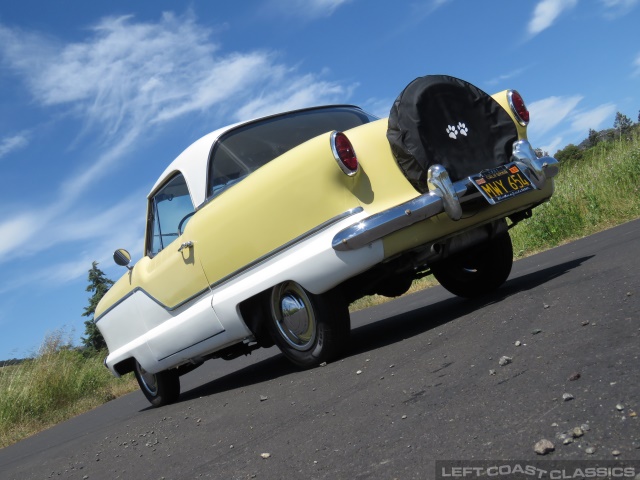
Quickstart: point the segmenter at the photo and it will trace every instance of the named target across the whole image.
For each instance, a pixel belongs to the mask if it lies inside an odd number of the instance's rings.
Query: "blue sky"
[[[141,255],[147,192],[168,163],[193,141],[220,126],[267,113],[326,103],[353,103],[383,117],[404,86],[419,75],[442,73],[460,77],[491,93],[513,87],[521,92],[531,112],[530,141],[550,152],[585,139],[589,129],[611,128],[617,110],[637,121],[640,104],[640,0],[544,0],[532,1],[406,0],[261,0],[237,2],[114,1],[108,2],[23,0],[0,4],[0,273],[0,359],[25,356],[35,352],[47,333],[62,328],[77,341],[84,331],[82,312],[88,301],[86,273],[95,259],[110,278],[116,279],[124,272],[110,259],[115,248],[126,247],[137,260]]]

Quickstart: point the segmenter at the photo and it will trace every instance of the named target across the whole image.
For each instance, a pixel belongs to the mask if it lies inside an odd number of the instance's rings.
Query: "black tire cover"
[[[392,105],[388,122],[387,137],[397,162],[407,178],[419,192],[427,192],[427,169],[434,164],[440,164],[446,168],[453,182],[485,169],[507,164],[511,157],[513,143],[518,139],[517,129],[511,117],[492,97],[470,83],[454,77],[442,75],[429,75],[415,79],[405,88]]]

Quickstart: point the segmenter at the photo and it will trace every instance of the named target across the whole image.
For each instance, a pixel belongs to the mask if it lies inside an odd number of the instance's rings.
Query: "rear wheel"
[[[435,277],[442,286],[452,293],[458,296],[470,298],[481,296],[489,293],[500,287],[507,279],[511,271],[513,260],[512,242],[508,233],[504,233],[484,243],[432,265],[431,270]]]
[[[146,398],[154,407],[158,407],[172,403],[178,399],[180,392],[180,383],[178,373],[176,369],[163,371],[155,374],[148,372],[136,361],[135,364],[135,375],[139,385]]]
[[[350,332],[350,322],[347,304],[337,291],[333,290],[320,295],[312,294],[296,283],[289,281],[274,287],[269,297],[270,317],[268,324],[269,330],[274,342],[291,362],[303,368],[310,368],[335,359],[341,354],[347,344]]]

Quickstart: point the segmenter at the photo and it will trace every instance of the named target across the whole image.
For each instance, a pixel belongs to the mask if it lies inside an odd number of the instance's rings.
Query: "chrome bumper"
[[[461,204],[465,201],[476,197],[477,190],[468,177],[452,183],[445,168],[440,165],[432,165],[428,171],[428,192],[407,202],[371,216],[339,232],[334,238],[332,244],[333,249],[340,251],[357,249],[396,231],[444,212],[453,220],[459,220],[463,214]],[[538,158],[528,141],[521,140],[514,143],[511,160],[525,173],[536,189],[541,190],[549,179],[555,177],[559,171],[557,159],[550,157]]]

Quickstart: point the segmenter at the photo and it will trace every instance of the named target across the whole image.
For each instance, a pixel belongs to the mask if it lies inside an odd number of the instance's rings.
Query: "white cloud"
[[[528,31],[531,36],[537,35],[537,34],[550,27],[563,12],[563,11],[573,9],[577,4],[579,0],[541,0],[536,6],[528,26]]]
[[[609,18],[615,18],[625,14],[632,10],[639,2],[640,0],[601,0],[601,2],[607,11],[605,15]]]
[[[553,156],[563,144],[563,138],[560,136],[555,136],[551,141],[544,145],[540,147],[543,152],[546,152],[552,156]]]
[[[48,249],[55,245],[78,242],[86,247],[88,241],[117,244],[114,240],[122,236],[130,238],[131,234],[127,233],[127,229],[135,228],[139,235],[143,228],[146,192],[140,191],[107,209],[99,208],[61,212],[59,203],[35,212],[27,211],[16,215],[0,223],[0,262],[31,256]]]
[[[3,138],[0,142],[0,159],[5,156],[15,151],[25,147],[28,143],[28,135],[25,133],[21,133],[12,136]]]
[[[85,212],[84,218],[73,214],[79,199],[90,191],[91,186],[117,168],[120,161],[136,149],[143,135],[181,117],[192,114],[215,116],[215,112],[233,112],[237,120],[285,109],[346,101],[355,86],[322,80],[323,74],[299,73],[298,69],[278,62],[276,52],[257,51],[243,52],[222,52],[220,46],[211,40],[211,31],[199,25],[192,13],[180,16],[165,12],[158,22],[136,22],[132,16],[111,17],[103,19],[91,28],[83,41],[68,43],[40,34],[0,26],[0,57],[10,69],[23,79],[35,103],[45,109],[51,107],[64,108],[82,123],[79,135],[85,139],[98,137],[100,155],[87,167],[68,177],[46,208],[38,206],[0,221],[0,262],[14,258],[15,253],[30,255],[61,244],[95,239],[110,229],[118,229],[117,217],[127,206],[120,204],[103,214]],[[346,1],[315,1],[312,7],[332,12]],[[0,153],[22,146],[24,141],[16,137],[0,144]],[[144,199],[145,192],[138,197]]]
[[[16,215],[0,223],[0,262],[5,258],[16,258],[24,254],[25,249],[25,245],[29,245],[31,240],[39,232],[41,223],[39,216],[36,212],[31,213],[25,213]]]
[[[330,16],[339,8],[354,0],[271,0],[268,5],[270,9],[277,11],[279,15],[284,15],[288,17],[294,16],[311,20]]]
[[[388,117],[392,106],[393,106],[395,99],[386,98],[386,99],[371,98],[362,103],[362,108],[367,112],[380,118],[384,118]]]
[[[633,75],[636,76],[640,75],[640,52],[636,57],[632,64],[632,65],[634,69]]]
[[[532,103],[529,108],[532,120],[528,130],[528,135],[534,145],[540,145],[543,150],[553,154],[560,148],[571,142],[576,144],[587,138],[589,129],[598,130],[616,112],[616,105],[609,103],[600,105],[590,110],[582,110],[577,107],[584,97],[578,95],[566,97],[551,97]],[[549,132],[553,132],[553,137],[549,136]]]
[[[350,96],[352,88],[356,86],[346,87],[334,82],[318,81],[314,75],[307,75],[300,78],[281,89],[274,89],[253,99],[239,109],[236,115],[236,120],[243,120],[271,114],[279,112],[317,105],[318,99],[322,99],[324,103],[335,103]]]
[[[496,77],[485,82],[487,85],[494,86],[506,81],[517,77],[523,74],[527,69],[526,67],[522,67],[502,75]]]
[[[528,107],[531,115],[531,121],[528,130],[529,137],[534,139],[542,136],[553,129],[569,116],[583,98],[580,94],[568,97],[560,97],[554,96],[531,103]]]
[[[605,120],[609,119],[616,111],[616,105],[609,103],[598,106],[591,110],[584,112],[576,112],[576,113],[571,122],[571,129],[577,133],[587,134],[589,129],[599,130]]]

